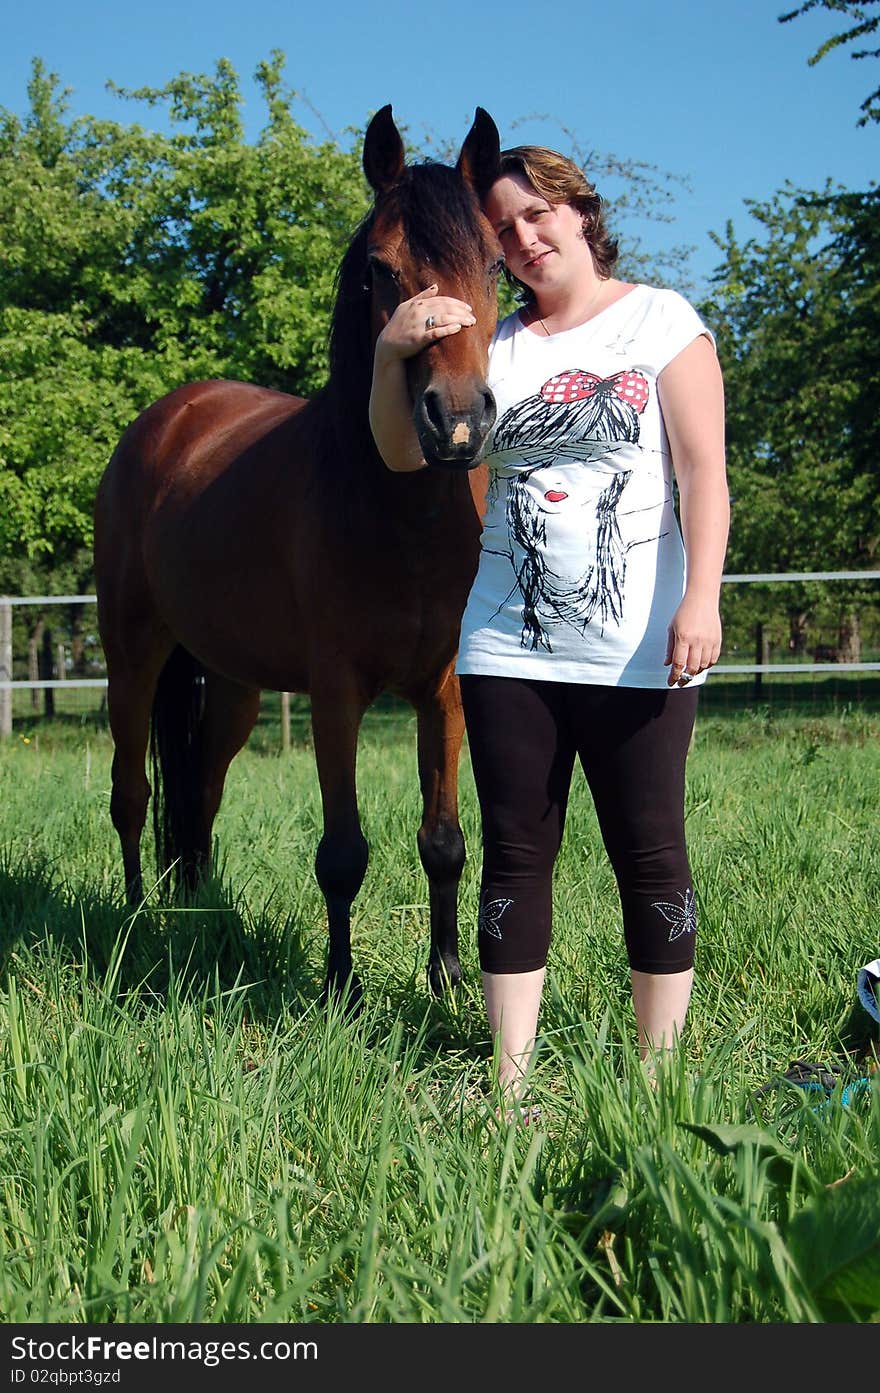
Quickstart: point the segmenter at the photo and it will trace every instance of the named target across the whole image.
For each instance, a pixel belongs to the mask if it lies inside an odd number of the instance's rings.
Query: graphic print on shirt
[[[522,400],[504,414],[495,427],[492,456],[501,465],[507,457],[530,465],[507,478],[506,521],[510,548],[501,553],[510,559],[522,601],[521,647],[534,651],[540,648],[552,653],[551,629],[554,624],[568,624],[583,632],[596,617],[603,624],[622,621],[627,552],[633,546],[657,537],[624,542],[619,526],[618,506],[632,470],[610,472],[607,487],[589,501],[595,528],[594,559],[576,575],[562,575],[547,562],[548,525],[564,505],[575,506],[559,478],[538,479],[541,471],[581,468],[595,478],[589,463],[611,458],[616,450],[639,442],[640,417],[649,399],[648,379],[636,370],[621,371],[603,379],[591,372],[573,368],[549,378],[536,395]]]

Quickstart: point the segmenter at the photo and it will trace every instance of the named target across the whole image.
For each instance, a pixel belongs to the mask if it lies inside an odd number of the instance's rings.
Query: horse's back
[[[245,457],[251,466],[250,493],[267,469],[277,472],[281,461],[303,453],[292,446],[288,428],[308,404],[307,399],[237,381],[211,380],[182,385],[150,405],[127,427],[108,464],[96,493],[95,516],[97,563],[100,572],[108,545],[115,551],[126,536],[142,541],[158,512],[190,511],[201,497],[219,489],[224,475],[235,472],[239,461]],[[234,497],[223,506],[229,511],[237,507]]]
[[[191,466],[193,456],[217,464],[228,452],[228,447],[239,448],[297,414],[308,404],[304,398],[243,382],[217,379],[184,384],[152,403],[127,427],[108,465],[98,490],[98,510],[111,507],[116,491],[143,480],[147,487],[160,488],[163,480]]]

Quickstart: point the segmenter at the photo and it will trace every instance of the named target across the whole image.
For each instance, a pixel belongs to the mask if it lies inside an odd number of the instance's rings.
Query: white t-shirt
[[[499,324],[490,347],[489,384],[497,402],[497,416],[486,454],[490,480],[478,571],[463,618],[456,672],[647,688],[666,688],[669,669],[664,667],[669,623],[684,593],[685,552],[673,506],[671,454],[657,394],[657,378],[665,366],[701,333],[713,337],[691,305],[677,292],[639,284],[581,326],[545,337],[526,329],[517,311]]]

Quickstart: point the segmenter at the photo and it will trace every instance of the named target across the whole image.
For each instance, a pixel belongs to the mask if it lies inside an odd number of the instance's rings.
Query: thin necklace
[[[584,317],[579,323],[584,323],[590,316],[590,312],[597,303],[606,282],[602,281],[599,285],[595,294],[592,298],[587,307]],[[546,337],[552,337],[551,333],[548,328],[543,317],[538,316],[538,320],[544,330]]]

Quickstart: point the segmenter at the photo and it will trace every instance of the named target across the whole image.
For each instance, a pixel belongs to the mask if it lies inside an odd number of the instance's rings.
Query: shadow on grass
[[[441,995],[434,995],[428,987],[425,964],[421,966],[406,979],[399,979],[383,989],[382,995],[387,1004],[390,1018],[399,1019],[412,1034],[421,1033],[421,1048],[417,1057],[420,1063],[427,1064],[439,1054],[464,1056],[471,1062],[490,1060],[492,1053],[478,968],[465,969],[465,976],[459,986],[447,988]]]
[[[0,984],[10,971],[31,972],[43,983],[72,970],[83,973],[98,988],[112,976],[114,994],[122,1001],[134,995],[144,1004],[164,1008],[173,982],[175,995],[204,998],[234,991],[246,993],[248,1017],[266,1023],[297,1019],[314,1010],[322,995],[327,944],[326,927],[302,926],[267,904],[259,911],[245,909],[230,896],[219,877],[207,880],[195,895],[172,904],[161,902],[155,894],[137,911],[113,897],[68,885],[50,863],[14,863],[7,857],[0,859]],[[368,972],[363,1011],[348,1017],[368,1049],[381,1048],[394,1021],[399,1021],[411,1039],[420,1039],[419,1053],[425,1065],[440,1052],[464,1053],[473,1060],[490,1055],[485,1022],[467,1005],[480,976],[439,998],[430,995],[424,964],[407,976],[399,974],[380,983]]]
[[[7,858],[0,863],[0,974],[4,979],[14,958],[30,955],[85,969],[90,981],[101,984],[113,964],[119,964],[114,988],[122,997],[133,992],[162,1003],[173,980],[179,992],[246,990],[249,1016],[267,1019],[303,1012],[320,991],[309,930],[269,911],[243,913],[217,880],[208,881],[191,901],[163,905],[152,899],[136,911],[114,898],[65,884],[49,863],[12,864]],[[125,948],[119,963],[119,945],[124,938]]]

